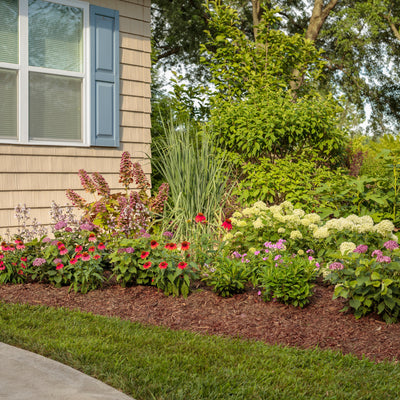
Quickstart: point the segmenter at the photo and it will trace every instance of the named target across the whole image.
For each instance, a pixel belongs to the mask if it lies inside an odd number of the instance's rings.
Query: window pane
[[[17,138],[17,73],[16,71],[0,69],[0,138]]]
[[[81,92],[82,80],[79,78],[75,78],[30,72],[29,77],[29,133],[30,139],[45,140],[76,141],[81,141]]]
[[[5,62],[18,64],[18,0],[0,0],[0,62]]]
[[[82,43],[83,21],[83,11],[82,9],[39,0],[29,0],[29,65],[64,70],[82,72]]]

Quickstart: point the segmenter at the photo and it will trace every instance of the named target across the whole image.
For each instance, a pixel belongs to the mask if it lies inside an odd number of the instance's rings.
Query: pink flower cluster
[[[342,263],[338,262],[333,262],[335,263],[331,263],[328,268],[331,270],[342,270],[344,269],[344,265]]]

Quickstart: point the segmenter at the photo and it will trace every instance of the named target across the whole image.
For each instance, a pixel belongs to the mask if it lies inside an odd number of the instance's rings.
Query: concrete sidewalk
[[[0,344],[0,400],[132,400],[132,398],[101,382],[80,372],[60,363],[30,352],[1,343]]]

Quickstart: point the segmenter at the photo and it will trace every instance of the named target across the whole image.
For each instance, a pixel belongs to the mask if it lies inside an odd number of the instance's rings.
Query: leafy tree
[[[366,101],[371,105],[372,111],[370,130],[376,134],[400,128],[399,96],[400,92],[400,1],[394,0],[223,0],[220,4],[234,6],[239,15],[238,28],[251,40],[255,40],[258,34],[260,22],[264,11],[279,8],[278,14],[281,18],[276,28],[290,34],[299,34],[315,43],[316,48],[324,51],[323,56],[326,62],[323,71],[324,79],[319,81],[319,89],[321,93],[333,92],[335,96],[345,95],[349,114],[353,118],[354,110],[363,117]],[[202,71],[197,75],[208,77],[200,62],[200,45],[205,43],[207,39],[204,30],[210,30],[210,16],[199,0],[153,0],[153,27],[155,46],[160,64],[169,66],[184,63],[193,77],[196,71]],[[304,74],[299,69],[291,82],[292,94],[303,85]]]

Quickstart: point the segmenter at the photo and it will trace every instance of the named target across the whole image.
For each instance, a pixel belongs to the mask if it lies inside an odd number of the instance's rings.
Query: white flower
[[[308,226],[309,230],[313,231],[318,228],[318,225],[314,224],[311,224]]]
[[[395,228],[393,223],[391,221],[387,220],[382,220],[381,222],[374,226],[374,230],[379,233],[383,236],[389,236]]]
[[[293,215],[296,215],[300,217],[303,217],[305,214],[304,210],[300,209],[294,209],[293,211]]]
[[[321,228],[317,228],[313,233],[314,238],[321,239],[323,239],[329,237],[329,230],[325,227],[319,227]]]
[[[362,224],[372,224],[373,226],[374,222],[371,216],[367,215],[360,217],[361,223]]]
[[[243,215],[238,211],[235,211],[232,216],[234,218],[242,218]]]
[[[302,239],[303,237],[301,232],[297,230],[293,230],[290,234],[290,239]]]
[[[358,225],[357,226],[357,232],[360,233],[365,233],[372,232],[374,231],[374,227],[373,223],[371,223],[363,222],[362,224]]]
[[[300,222],[302,225],[307,227],[308,226],[312,224],[312,221],[310,219],[306,218],[302,219]]]
[[[261,210],[267,210],[268,208],[266,204],[262,201],[256,201],[258,202],[254,203],[253,207],[257,208]]]
[[[256,249],[252,247],[253,248],[249,248],[248,253],[250,253],[255,254],[253,253],[257,250]]]
[[[239,227],[246,227],[247,225],[246,221],[242,220],[238,221],[236,225]]]
[[[253,226],[255,229],[259,229],[263,227],[264,225],[261,219],[262,218],[258,218],[253,222]]]
[[[342,255],[345,255],[354,251],[356,248],[357,247],[355,243],[351,242],[342,242],[340,246],[340,251]]]
[[[243,217],[244,216],[251,216],[253,212],[254,211],[250,208],[246,208],[242,210]]]
[[[244,234],[240,231],[239,231],[237,232],[236,232],[234,236],[236,237],[241,236]]]
[[[280,214],[281,210],[282,211],[280,206],[274,205],[269,208],[269,209],[273,215],[274,214],[276,213]]]
[[[313,223],[317,223],[316,224],[320,222],[321,221],[321,217],[317,214],[315,213],[309,213],[311,214],[306,214],[304,217],[304,219],[308,219],[309,220]]]
[[[394,242],[398,242],[398,238],[395,234],[392,234],[391,238],[390,236],[390,239],[396,241]]]
[[[234,226],[236,226],[238,222],[238,220],[236,218],[232,217],[229,219],[231,220],[231,224]]]
[[[286,231],[285,228],[281,227],[276,231],[280,234],[286,233],[284,232]]]
[[[284,201],[284,202],[280,204],[281,208],[284,208],[289,210],[293,210],[293,206],[291,202],[289,201]]]
[[[298,255],[304,255],[304,251],[301,249],[300,248],[297,252]]]

